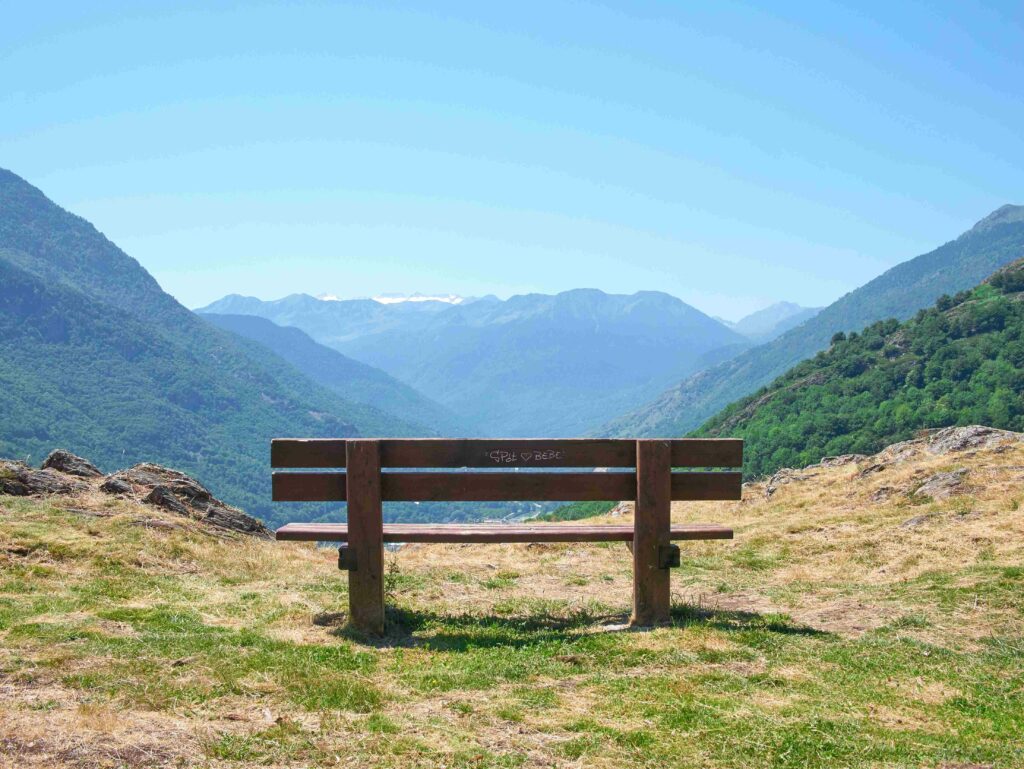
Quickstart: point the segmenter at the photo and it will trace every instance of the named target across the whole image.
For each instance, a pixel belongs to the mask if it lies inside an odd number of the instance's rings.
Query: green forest
[[[932,308],[922,310],[905,323],[886,319],[857,332],[834,334],[830,348],[801,363],[768,386],[730,406],[700,428],[694,435],[710,437],[743,437],[746,441],[745,472],[754,478],[784,467],[807,466],[826,456],[854,453],[871,454],[892,443],[911,438],[920,429],[979,424],[1020,431],[1024,427],[1024,259],[1014,262],[972,290],[940,298]]]

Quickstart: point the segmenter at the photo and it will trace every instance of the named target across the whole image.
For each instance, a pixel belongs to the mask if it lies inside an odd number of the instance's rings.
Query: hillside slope
[[[1024,255],[1024,206],[1005,206],[992,213],[963,235],[931,252],[902,263],[840,299],[803,324],[772,341],[749,350],[724,363],[690,377],[649,404],[608,424],[600,433],[614,435],[680,436],[694,429],[730,403],[748,395],[828,345],[833,333],[860,329],[882,319],[907,319],[920,309],[932,305],[942,294],[953,294],[972,288],[999,268]]]
[[[0,391],[0,455],[39,460],[58,445],[91,458],[108,470],[148,459],[181,469],[220,491],[228,501],[274,522],[275,512],[269,501],[269,438],[276,436],[422,435],[430,431],[364,405],[349,402],[309,380],[265,348],[216,328],[194,315],[161,290],[146,271],[82,219],[59,208],[34,187],[8,171],[0,170]]]
[[[242,297],[228,297],[202,310],[261,315],[281,325],[298,326],[319,342],[392,375],[439,402],[490,436],[530,437],[579,435],[597,427],[608,418],[652,397],[682,376],[742,351],[752,343],[679,299],[660,292],[640,292],[631,296],[607,294],[597,290],[579,289],[554,295],[531,294],[512,297],[506,301],[490,297],[455,306],[434,302],[382,305],[370,300],[324,301],[298,295],[269,303]]]
[[[266,319],[251,315],[224,315],[212,313],[200,313],[201,317],[220,328],[256,342],[282,358],[311,379],[350,401],[367,404],[412,423],[430,425],[437,433],[454,437],[470,432],[452,412],[382,371],[345,356],[333,349],[317,343],[304,332],[294,327],[281,327]]]
[[[416,546],[389,555],[389,637],[371,644],[344,631],[346,588],[331,551],[234,535],[138,503],[92,492],[44,499],[0,497],[0,765],[29,769],[47,767],[449,767],[463,769],[566,767],[890,767],[1019,766],[1021,761],[1024,613],[1024,436],[981,430],[951,431],[860,462],[791,472],[773,484],[749,484],[743,502],[677,504],[675,521],[727,521],[737,532],[732,542],[686,543],[682,567],[674,572],[673,625],[650,632],[622,631],[630,599],[630,553],[620,545]],[[948,497],[928,498],[918,490],[935,476],[951,472],[964,480]]]
[[[754,476],[776,471],[781,466],[800,466],[826,455],[873,453],[888,444],[909,438],[919,429],[983,423],[1006,429],[1024,430],[1024,262],[1023,258],[1004,268],[975,290],[940,299],[936,306],[901,324],[894,320],[875,323],[859,333],[839,334],[829,350],[803,362],[759,392],[728,407],[699,430],[700,435],[745,438],[746,471]]]

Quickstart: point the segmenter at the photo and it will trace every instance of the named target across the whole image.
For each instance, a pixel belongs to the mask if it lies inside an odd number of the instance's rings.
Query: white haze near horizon
[[[370,296],[343,296],[328,292],[317,294],[307,294],[318,300],[328,302],[356,301],[369,299],[383,305],[388,305],[412,302],[439,302],[454,306],[467,304],[490,295],[505,302],[516,294],[503,295],[493,293],[482,296],[464,296],[452,293],[425,294],[417,292],[409,294],[386,292]],[[716,320],[731,324],[737,323],[749,316],[766,309],[780,305],[786,305],[793,308],[810,309],[802,305],[783,299],[766,301],[743,313],[734,317],[713,313],[695,304],[669,294]],[[260,301],[275,301],[285,297],[271,298],[257,297]],[[543,292],[531,292],[550,296],[555,294]],[[649,289],[663,293],[669,293],[656,289]],[[618,292],[603,292],[612,295]],[[194,310],[202,309],[195,306]]]

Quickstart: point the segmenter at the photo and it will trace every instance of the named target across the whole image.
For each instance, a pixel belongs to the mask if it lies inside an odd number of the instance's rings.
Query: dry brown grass
[[[648,632],[622,631],[631,589],[629,552],[620,545],[414,546],[394,554],[396,629],[384,643],[369,645],[344,634],[345,593],[332,551],[211,533],[199,524],[95,495],[49,502],[3,499],[0,522],[0,766],[433,766],[476,767],[770,765],[756,744],[828,717],[879,734],[879,744],[929,745],[933,754],[974,758],[971,739],[997,755],[998,733],[950,732],[950,710],[977,684],[957,672],[992,639],[1021,637],[1021,600],[992,590],[990,571],[1024,565],[1024,444],[995,449],[934,457],[925,451],[862,476],[869,462],[808,470],[768,495],[766,482],[747,486],[743,503],[677,504],[674,520],[729,523],[737,533],[732,542],[688,543],[672,589],[683,606],[676,626]],[[292,684],[308,649],[347,650],[362,656],[344,684],[373,689],[376,705],[308,705]],[[253,664],[224,684],[224,653],[246,658],[260,643],[300,657],[289,673]],[[911,494],[925,478],[965,468],[971,493],[933,502]],[[844,684],[846,654],[892,655],[887,681],[869,675]],[[923,674],[901,660],[911,644],[959,656],[945,672]],[[194,617],[205,639],[191,646],[189,625],[156,630],[144,613],[156,607]],[[807,764],[829,765],[810,740]],[[330,676],[333,663],[311,659],[318,676]],[[839,752],[839,765],[875,765]]]
[[[674,522],[720,522],[735,528],[733,541],[683,544],[684,559],[714,559],[718,567],[673,580],[676,597],[712,607],[759,612],[785,612],[813,628],[844,633],[859,633],[887,622],[906,608],[884,590],[930,572],[987,561],[1024,564],[1024,512],[1010,508],[1024,500],[1024,443],[1001,450],[937,456],[921,452],[882,471],[860,476],[871,461],[831,468],[816,468],[801,474],[806,478],[782,485],[768,498],[765,482],[746,485],[742,503],[676,503],[673,507]],[[430,576],[427,585],[407,592],[413,599],[435,601],[450,609],[484,610],[504,596],[541,600],[557,600],[577,609],[596,603],[622,609],[630,600],[631,582],[630,559],[625,546],[547,545],[417,545],[404,548],[397,557],[403,570]],[[975,493],[937,502],[913,498],[910,492],[931,475],[965,467]],[[944,631],[982,636],[992,631],[992,607],[983,612],[966,612]],[[729,557],[753,549],[774,559],[768,569],[740,570],[728,567]],[[482,583],[499,572],[519,573],[515,586],[501,591],[488,590]],[[459,582],[446,581],[443,564],[458,564]],[[592,519],[596,522],[630,523],[631,514],[622,517]],[[879,488],[894,489],[886,500],[876,501]],[[915,526],[902,525],[922,515],[927,519]],[[725,579],[731,584],[728,593],[718,589]],[[1011,611],[1003,619],[1015,621]]]

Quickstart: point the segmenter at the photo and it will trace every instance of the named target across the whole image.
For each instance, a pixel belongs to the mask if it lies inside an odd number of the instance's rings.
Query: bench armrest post
[[[367,634],[378,635],[384,633],[384,568],[380,449],[379,441],[358,439],[346,441],[346,471],[349,547],[357,568],[349,572],[350,621],[355,628]]]
[[[670,617],[670,570],[664,566],[663,554],[671,545],[670,507],[671,503],[671,454],[669,442],[664,440],[637,440],[636,478],[637,482],[633,549],[634,571],[633,609],[630,623],[635,626],[647,626],[669,622]]]
[[[346,543],[338,547],[338,569],[342,571],[356,571],[356,566],[355,555]]]

